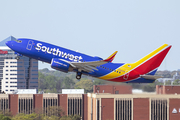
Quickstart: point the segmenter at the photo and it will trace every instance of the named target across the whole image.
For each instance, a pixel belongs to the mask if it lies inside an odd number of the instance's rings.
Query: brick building
[[[171,85],[165,86],[161,85],[157,85],[156,88],[156,93],[159,94],[180,94],[180,86],[173,85],[169,86]]]
[[[127,91],[127,94],[110,94],[113,90],[112,88],[117,87],[115,88],[120,90],[125,87],[109,86],[105,86],[110,88],[110,93],[105,93],[106,89],[104,89],[104,93],[97,93],[97,92],[85,94],[18,94],[20,95],[14,94],[0,94],[0,110],[5,110],[10,109],[13,115],[20,113],[30,114],[34,110],[41,109],[45,115],[49,113],[47,106],[61,106],[65,112],[66,115],[79,114],[82,118],[82,120],[175,120],[180,118],[180,94],[176,91],[172,92],[168,94],[152,94],[148,93],[144,94],[129,94],[129,91]],[[98,86],[102,91],[104,86]],[[157,90],[160,89],[157,85]],[[171,91],[170,87],[168,91]],[[176,86],[176,90],[178,89]]]

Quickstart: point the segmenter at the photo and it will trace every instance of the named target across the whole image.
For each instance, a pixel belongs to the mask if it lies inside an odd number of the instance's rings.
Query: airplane
[[[87,75],[101,79],[109,81],[119,82],[132,83],[152,83],[158,78],[160,78],[160,76],[155,76],[155,74],[158,68],[167,54],[171,47],[171,45],[165,44],[155,50],[141,59],[136,62],[132,63],[112,63],[113,59],[114,59],[116,54],[117,54],[117,50],[110,56],[106,59],[103,59],[99,57],[95,57],[91,56],[85,54],[61,47],[40,41],[32,39],[24,38],[20,38],[18,39],[5,42],[7,46],[17,53],[18,57],[16,58],[18,58],[23,55],[44,62],[51,64],[51,68],[67,73],[71,71],[76,72],[76,79],[81,79],[81,74]]]

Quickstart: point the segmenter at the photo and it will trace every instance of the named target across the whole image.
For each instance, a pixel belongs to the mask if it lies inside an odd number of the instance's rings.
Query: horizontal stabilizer
[[[158,76],[150,75],[141,75],[141,77],[146,79],[155,80],[159,78],[162,78],[162,76]]]

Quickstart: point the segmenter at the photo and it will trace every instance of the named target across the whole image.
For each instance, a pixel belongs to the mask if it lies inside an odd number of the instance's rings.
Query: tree
[[[71,87],[75,84],[73,80],[68,77],[65,77],[63,81],[63,83],[66,89],[68,89],[73,88]]]
[[[179,85],[180,84],[180,80],[179,79],[175,79],[177,80],[174,80],[173,85]]]
[[[167,81],[165,81],[165,85],[171,85],[171,81],[169,80]]]
[[[143,91],[148,92],[154,92],[156,88],[156,84],[154,83],[150,83],[148,84],[143,86],[142,89]]]
[[[105,81],[103,80],[97,79],[93,81],[93,85],[101,85],[105,83]]]
[[[11,120],[11,117],[10,116],[6,116],[2,114],[0,114],[0,120]]]
[[[47,116],[52,117],[50,116],[54,116],[58,117],[59,120],[62,116],[66,115],[65,114],[61,107],[59,106],[49,106],[49,108],[48,106],[46,110]]]
[[[68,116],[64,116],[59,120],[81,120],[81,117],[78,115],[72,115]]]
[[[76,83],[75,88],[76,89],[84,89],[86,94],[88,92],[93,92],[93,82],[92,81],[87,79],[88,80],[80,80],[80,81]]]
[[[39,120],[37,119],[41,120],[42,118],[43,117],[39,118],[38,119],[38,114],[35,113],[29,114],[20,113],[18,114],[14,117],[13,116],[13,120]]]

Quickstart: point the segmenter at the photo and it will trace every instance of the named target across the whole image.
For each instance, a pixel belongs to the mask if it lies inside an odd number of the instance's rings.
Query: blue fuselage
[[[47,43],[35,40],[29,39],[17,39],[22,42],[14,41],[7,41],[10,43],[6,43],[12,50],[16,51],[16,52],[29,57],[51,64],[52,57],[53,58],[58,58],[63,59],[70,62],[86,62],[102,60],[102,58],[98,57],[94,57],[86,55],[82,53],[77,52],[72,50],[57,46]],[[95,77],[100,77],[105,75],[111,72],[124,64],[122,63],[107,63],[105,64],[104,64],[100,67],[95,67],[99,70],[96,70],[92,72],[84,72],[82,71],[83,74],[87,74],[92,76]],[[73,71],[77,71],[76,69]],[[110,70],[111,68],[111,71]]]

